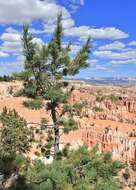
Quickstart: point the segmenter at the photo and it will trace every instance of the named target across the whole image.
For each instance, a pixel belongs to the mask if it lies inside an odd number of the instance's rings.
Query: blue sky
[[[34,41],[40,44],[47,42],[51,35],[55,25],[56,17],[59,11],[62,11],[63,15],[63,21],[65,38],[65,42],[68,40],[72,40],[73,44],[72,49],[73,55],[78,51],[89,35],[92,37],[92,52],[89,60],[90,68],[81,71],[76,77],[88,78],[91,77],[136,77],[136,30],[134,22],[136,19],[136,0],[62,0],[8,0],[8,2],[0,0],[0,75],[9,74],[22,70],[24,59],[22,55],[22,51],[20,37],[23,23],[29,23],[32,32],[34,36]]]

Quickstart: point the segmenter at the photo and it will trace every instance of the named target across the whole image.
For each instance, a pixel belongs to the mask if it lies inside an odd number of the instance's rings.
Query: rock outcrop
[[[114,129],[113,129],[109,127],[105,127],[105,129],[101,132],[95,129],[95,126],[90,126],[90,128],[86,128],[86,129],[82,131],[83,136],[82,137],[83,142],[89,147],[91,148],[98,144],[99,146],[99,151],[101,152],[105,152],[109,151],[112,152],[113,156],[114,159],[121,160],[121,161],[129,163],[134,162],[136,161],[136,140],[135,135],[136,135],[135,131],[132,131],[132,136],[129,136],[129,134],[125,134],[120,131],[119,130],[118,128]],[[101,127],[100,125],[99,127]],[[98,129],[98,126],[97,127]]]

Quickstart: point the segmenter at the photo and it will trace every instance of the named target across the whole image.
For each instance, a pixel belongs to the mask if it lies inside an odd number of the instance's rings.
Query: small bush
[[[96,101],[100,102],[105,100],[106,99],[105,96],[101,95],[97,95],[96,97]]]
[[[19,73],[17,72],[16,74],[16,72],[12,74],[12,78],[15,80],[20,80],[18,81],[27,80],[28,79],[29,73],[28,71],[24,71],[20,72]]]
[[[21,89],[19,90],[18,91],[14,93],[14,97],[26,96],[25,95],[24,89]]]
[[[94,106],[94,111],[97,112],[103,112],[104,111],[103,108],[96,106],[95,108]]]
[[[110,95],[109,98],[109,99],[113,101],[113,102],[118,101],[119,97],[114,95]]]
[[[96,100],[99,102],[106,100],[110,100],[114,102],[116,102],[119,98],[119,97],[112,94],[110,95],[100,95],[96,96]]]
[[[36,97],[37,99],[37,89],[35,85],[34,81],[29,81],[29,83],[27,84],[25,84],[25,88],[23,88],[17,91],[14,95],[16,97],[24,96],[35,99]]]
[[[35,99],[37,95],[37,87],[35,81],[31,80],[26,83],[24,85],[25,89],[24,87],[24,92],[26,96],[30,98],[34,98]]]
[[[73,106],[74,112],[75,110],[75,115],[77,116],[81,116],[83,107],[84,107],[84,104],[82,103],[75,103]]]
[[[39,99],[35,99],[33,100],[28,100],[23,102],[23,105],[28,108],[30,109],[37,110],[42,108],[43,104],[41,100]]]

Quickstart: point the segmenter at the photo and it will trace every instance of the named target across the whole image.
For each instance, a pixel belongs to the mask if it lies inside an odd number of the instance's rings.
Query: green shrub
[[[37,89],[35,85],[34,81],[29,81],[28,84],[24,84],[25,86],[26,87],[19,90],[17,92],[16,91],[14,95],[15,97],[26,96],[30,98],[36,98],[37,96]]]
[[[97,95],[96,97],[96,101],[100,102],[105,100],[106,98],[106,96],[101,95]]]
[[[42,108],[43,104],[41,99],[36,99],[32,100],[27,100],[23,102],[23,105],[28,108],[31,109],[37,110]]]
[[[118,101],[119,97],[111,94],[109,97],[109,99],[113,101],[113,102]]]
[[[23,71],[21,72],[17,73],[19,72],[15,73],[13,73],[12,76],[13,79],[16,80],[22,81],[23,80],[27,80],[29,75],[29,72]]]
[[[14,93],[14,97],[26,96],[25,95],[24,89],[21,89],[19,90]]]
[[[110,95],[100,95],[96,96],[96,100],[99,102],[106,100],[110,100],[114,102],[117,101],[118,101],[119,97],[112,94]]]
[[[103,112],[104,111],[103,108],[102,108],[98,106],[96,106],[95,108],[94,106],[94,111],[97,112]]]
[[[2,127],[0,133],[0,173],[5,179],[6,180],[15,172],[17,168],[19,169],[23,164],[24,156],[22,157],[23,154],[29,151],[30,151],[31,145],[34,139],[33,138],[33,131],[29,128],[27,127],[27,123],[25,119],[19,116],[19,114],[14,110],[7,110],[7,108],[5,107],[0,115],[0,122],[2,123]],[[1,189],[1,184],[0,187]]]
[[[33,163],[28,169],[26,173],[26,177],[31,183],[26,183],[30,186],[35,190],[95,190],[117,190],[121,189],[121,184],[119,181],[118,174],[123,167],[121,163],[116,161],[112,161],[112,156],[109,155],[109,153],[103,154],[99,154],[93,150],[89,152],[86,147],[81,147],[77,150],[72,152],[68,150],[68,155],[67,159],[60,159],[66,150],[66,156],[67,154],[67,149],[70,147],[66,146],[64,152],[58,152],[54,161],[50,164],[45,165],[43,162],[36,160]],[[38,182],[34,184],[33,182]],[[25,188],[28,189],[30,188]]]
[[[75,115],[80,116],[81,116],[82,111],[84,104],[82,103],[75,103],[73,106],[74,112],[75,110]]]
[[[24,85],[25,89],[24,87],[24,92],[27,97],[32,98],[36,98],[37,94],[37,87],[35,81],[31,80],[26,83]]]

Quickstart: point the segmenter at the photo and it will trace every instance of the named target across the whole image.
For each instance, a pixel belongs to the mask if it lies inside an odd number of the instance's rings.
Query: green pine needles
[[[90,53],[90,36],[86,42],[83,46],[75,56],[76,57],[71,57],[70,52],[71,54],[71,43],[65,44],[64,45],[63,38],[62,15],[60,14],[57,19],[56,27],[52,37],[48,44],[40,45],[33,42],[33,35],[29,32],[29,28],[26,24],[23,29],[22,41],[23,45],[25,60],[25,73],[24,90],[28,97],[36,98],[34,97],[40,97],[48,101],[47,106],[46,105],[47,110],[51,112],[52,124],[52,128],[54,136],[54,154],[60,151],[59,145],[60,147],[60,131],[59,124],[62,119],[63,115],[62,113],[58,113],[58,109],[60,105],[64,105],[67,104],[71,94],[71,90],[69,90],[64,86],[63,77],[72,76],[78,73],[82,69],[88,67],[88,60]],[[64,132],[67,132],[71,130],[75,129],[75,124],[73,115],[69,113],[69,116],[66,121],[63,122]],[[76,109],[81,106],[78,105],[74,108]],[[64,113],[66,114],[66,109]]]

